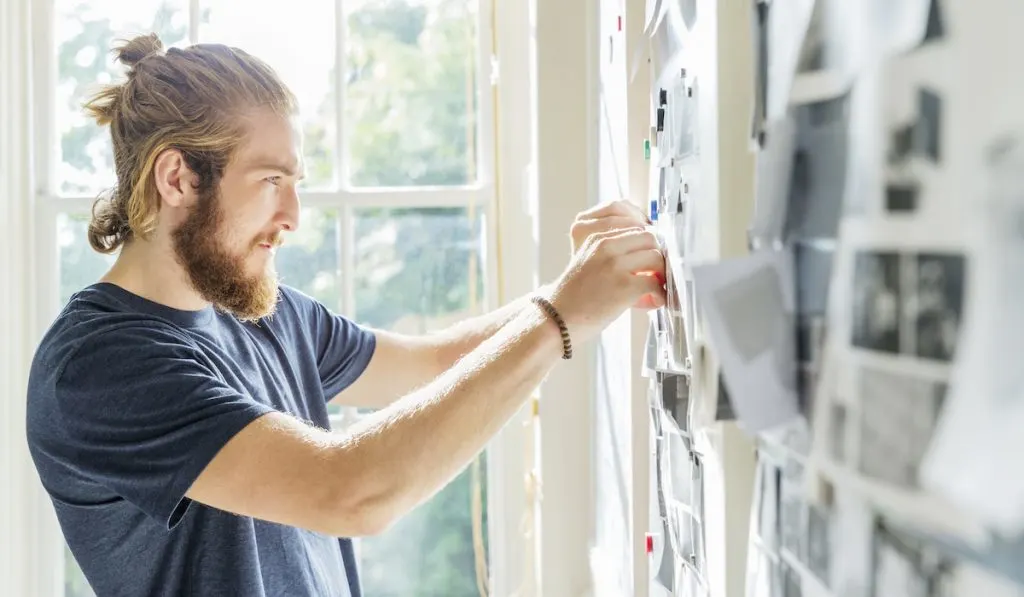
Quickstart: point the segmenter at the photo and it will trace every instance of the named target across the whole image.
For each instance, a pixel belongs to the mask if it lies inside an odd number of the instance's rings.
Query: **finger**
[[[638,297],[637,301],[644,300],[648,300],[660,307],[666,303],[666,291],[662,284],[652,276],[643,276],[639,275],[632,278],[631,285]],[[644,299],[648,296],[652,297],[649,299]]]
[[[660,308],[666,305],[667,297],[663,294],[646,294],[639,299],[634,305],[634,308],[644,310],[648,310]]]
[[[599,232],[614,230],[622,230],[630,228],[635,228],[639,225],[634,218],[623,216],[612,216],[608,217],[580,220],[578,220],[573,224],[572,231],[573,238],[585,238],[590,235]]]
[[[622,257],[620,262],[621,266],[631,273],[636,274],[642,273],[648,275],[661,276],[664,280],[665,268],[665,261],[663,253],[657,249],[645,249],[626,254]]]
[[[635,220],[640,224],[646,224],[650,223],[649,219],[646,213],[631,202],[623,200],[618,200],[601,204],[580,213],[578,219],[593,219],[614,216],[618,216],[631,218]]]
[[[624,229],[595,234],[592,238],[610,254],[615,255],[624,255],[633,252],[660,248],[658,240],[654,233],[642,228]]]

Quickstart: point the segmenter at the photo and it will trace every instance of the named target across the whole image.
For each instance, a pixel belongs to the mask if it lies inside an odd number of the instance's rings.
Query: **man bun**
[[[160,55],[163,51],[165,47],[155,32],[144,35],[139,35],[129,40],[125,40],[123,44],[115,48],[116,59],[127,67],[132,68],[144,59],[152,55]]]

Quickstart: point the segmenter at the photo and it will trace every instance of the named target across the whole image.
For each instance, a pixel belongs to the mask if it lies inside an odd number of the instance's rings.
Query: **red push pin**
[[[651,532],[645,533],[646,551],[647,554],[652,554],[654,550],[654,535]]]
[[[623,24],[621,15],[620,14],[617,18],[617,29],[620,33],[622,30]]]

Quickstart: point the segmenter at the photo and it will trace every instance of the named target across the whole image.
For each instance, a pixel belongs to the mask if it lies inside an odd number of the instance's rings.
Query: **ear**
[[[196,194],[194,189],[195,175],[188,167],[179,149],[165,149],[157,157],[154,164],[153,174],[155,182],[161,201],[171,207],[189,206],[194,200]]]

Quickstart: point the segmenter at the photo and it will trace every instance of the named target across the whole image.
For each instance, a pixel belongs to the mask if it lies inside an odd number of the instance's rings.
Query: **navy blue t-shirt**
[[[334,314],[311,298],[284,286],[275,313],[251,325],[217,310],[181,311],[146,300],[112,284],[99,283],[75,294],[42,340],[34,359],[29,380],[27,427],[30,450],[42,482],[51,498],[68,545],[98,596],[265,596],[314,597],[361,595],[351,541],[226,512],[191,501],[184,494],[229,438],[259,416],[278,410],[319,427],[329,428],[327,402],[364,372],[375,348],[374,333]]]

